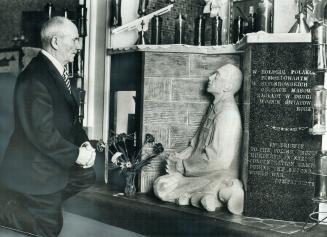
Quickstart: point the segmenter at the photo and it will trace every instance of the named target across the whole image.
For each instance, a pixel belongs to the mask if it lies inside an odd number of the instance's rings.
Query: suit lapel
[[[77,105],[72,95],[67,88],[67,87],[62,77],[59,72],[53,64],[46,56],[41,53],[39,55],[41,59],[45,62],[47,68],[51,76],[54,80],[60,91],[61,92],[63,93],[64,97],[68,103],[72,108],[74,110],[78,109]]]

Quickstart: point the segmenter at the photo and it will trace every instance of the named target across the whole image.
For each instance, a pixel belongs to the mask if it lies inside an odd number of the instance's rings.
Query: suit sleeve
[[[16,104],[17,108],[16,112],[21,122],[24,132],[31,143],[42,153],[62,166],[68,168],[74,164],[79,154],[79,147],[64,139],[56,128],[54,122],[53,106],[52,99],[46,87],[39,81],[36,80],[29,83],[21,83],[16,90]]]
[[[84,142],[89,141],[89,139],[84,129],[83,128],[81,123],[78,120],[74,121],[73,130],[73,136],[75,137],[74,144],[80,147]]]
[[[73,128],[73,137],[75,138],[74,143],[75,145],[80,146],[85,142],[90,140],[89,139],[81,123],[80,123],[78,118],[74,121]],[[80,89],[74,88],[72,88],[73,94],[73,96],[77,105],[79,104],[80,98],[79,93]]]

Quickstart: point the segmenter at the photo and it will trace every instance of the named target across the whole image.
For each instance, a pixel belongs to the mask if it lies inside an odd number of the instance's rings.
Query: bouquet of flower
[[[144,142],[141,148],[138,152],[134,151],[134,152],[128,149],[128,141],[134,141],[134,133],[129,135],[122,133],[109,138],[108,145],[109,149],[108,149],[112,156],[111,161],[109,165],[110,170],[120,169],[123,173],[132,172],[137,173],[140,169],[146,165],[150,164],[151,160],[158,155],[164,151],[164,149],[161,143],[155,143],[155,139],[153,135],[146,133]],[[149,152],[142,154],[143,149],[146,144],[151,145],[152,151],[150,154]]]

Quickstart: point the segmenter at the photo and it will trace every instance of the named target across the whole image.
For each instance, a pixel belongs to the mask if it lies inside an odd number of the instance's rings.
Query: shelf
[[[109,48],[107,52],[108,52],[109,55],[121,53],[140,51],[141,52],[155,52],[178,53],[186,53],[205,54],[209,54],[207,55],[214,54],[212,55],[221,54],[238,54],[243,52],[236,50],[234,45],[207,46],[199,46],[180,44],[168,44],[166,45],[135,45],[130,47],[120,48]]]
[[[249,33],[236,44],[235,47],[236,50],[243,50],[247,45],[252,44],[273,43],[310,43],[311,41],[311,34],[309,33],[268,33],[261,31],[260,32],[254,33]]]

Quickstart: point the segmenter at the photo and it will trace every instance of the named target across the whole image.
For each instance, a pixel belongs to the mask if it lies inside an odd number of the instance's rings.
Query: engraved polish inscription
[[[254,182],[260,177],[274,185],[289,185],[314,187],[314,183],[310,176],[312,174],[314,167],[312,160],[316,153],[316,150],[310,151],[301,139],[293,140],[295,137],[299,137],[301,132],[306,132],[307,126],[293,126],[291,117],[285,118],[287,122],[283,124],[283,119],[279,119],[279,124],[275,125],[276,121],[272,118],[266,117],[263,121],[257,120],[260,123],[255,126],[265,126],[263,140],[252,143],[249,148],[248,171],[250,182]],[[260,70],[252,70],[252,74],[258,79],[252,81],[252,87],[255,88],[254,100],[256,105],[263,109],[262,111],[270,111],[274,108],[275,114],[281,114],[288,110],[290,115],[296,117],[298,113],[310,113],[311,109],[311,86],[310,80],[314,74],[311,70],[279,69],[262,69]],[[282,138],[283,142],[278,140]]]
[[[275,44],[261,44],[253,45],[251,49],[252,61],[249,82],[250,86],[245,90],[245,95],[249,98],[248,113],[248,130],[244,127],[245,134],[248,138],[248,143],[245,143],[244,163],[243,174],[246,191],[245,196],[244,215],[249,216],[296,221],[305,221],[312,210],[312,198],[314,194],[314,157],[321,148],[321,137],[311,135],[308,130],[312,123],[311,100],[311,87],[322,83],[322,78],[316,75],[312,61],[312,51],[311,44]]]
[[[290,69],[286,70],[277,70],[263,69],[261,70],[253,70],[251,74],[259,76],[260,80],[252,82],[252,86],[258,87],[258,92],[256,95],[259,104],[269,105],[290,106],[295,106],[296,110],[294,110],[300,112],[307,111],[311,111],[310,104],[311,106],[311,88],[308,82],[311,75],[313,75],[313,72],[309,70],[294,70]]]

